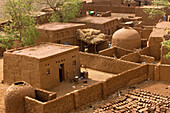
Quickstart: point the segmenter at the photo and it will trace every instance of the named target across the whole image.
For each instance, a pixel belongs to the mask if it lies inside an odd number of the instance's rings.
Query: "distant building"
[[[36,39],[35,42],[35,43],[46,42],[51,42],[55,43],[64,44],[66,43],[70,45],[74,45],[76,44],[76,40],[75,36],[76,32],[75,33],[76,29],[78,29],[85,28],[85,24],[81,24],[69,23],[65,23],[54,22],[50,23],[44,24],[38,26],[37,29],[40,33],[40,38]]]
[[[77,74],[78,76],[80,71],[79,54],[79,47],[75,46],[69,46],[57,44],[49,43],[42,43],[40,44],[39,44],[24,48],[21,48],[17,50],[10,50],[5,52],[4,55],[4,82],[10,84],[17,81],[25,81],[30,84],[34,87],[37,88],[48,89],[52,88],[56,86],[60,83],[64,81],[68,81],[74,78]]]
[[[106,33],[104,34],[112,35],[117,29],[118,23],[118,19],[116,16],[115,18],[111,17],[96,17],[86,16],[88,17],[77,18],[70,21],[70,22],[75,23],[79,23],[86,24],[87,29],[88,28],[91,28],[101,30],[101,32]]]

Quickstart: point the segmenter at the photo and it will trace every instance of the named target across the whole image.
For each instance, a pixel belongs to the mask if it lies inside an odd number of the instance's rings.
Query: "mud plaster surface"
[[[3,79],[3,60],[4,59],[0,58],[0,113],[4,113],[4,95],[6,91],[9,86],[7,85],[2,84],[1,82]]]
[[[145,81],[145,82],[138,84],[132,85],[130,89],[130,87],[122,89],[121,88],[121,92],[126,94],[127,92],[135,90],[133,88],[139,89],[143,89],[147,91],[151,91],[150,92],[158,94],[164,96],[170,96],[170,82],[163,82],[149,81]],[[95,109],[96,109],[102,106],[111,101],[118,99],[118,96],[117,95],[121,94],[118,92],[113,93],[115,94],[110,95],[107,99],[95,102],[96,103],[91,104],[92,108],[91,109],[88,105],[86,108],[82,108],[77,111],[70,112],[73,113],[94,113]]]
[[[86,87],[84,83],[83,84],[83,80],[87,80],[87,86],[91,85],[98,82],[106,80],[108,78],[113,77],[111,76],[116,76],[115,74],[107,73],[103,72],[90,69],[86,68],[87,69],[81,68],[81,71],[85,71],[84,70],[88,71],[89,75],[89,79],[78,80],[80,81],[79,82],[78,84],[68,82],[64,82],[57,87],[53,89],[49,90],[57,93],[57,97],[64,95],[75,90],[82,89],[80,88]],[[75,88],[72,87],[75,86]]]
[[[57,92],[57,97],[64,95],[75,90],[81,89],[82,87],[86,87],[83,82],[83,80],[80,80],[79,83],[79,84],[72,83],[68,82],[69,81],[64,82],[57,87],[51,90],[52,91]],[[85,71],[84,70],[88,71],[89,75],[89,79],[83,79],[86,80],[87,80],[87,86],[90,85],[94,84],[94,83],[102,81],[110,77],[115,76],[116,76],[115,74],[107,73],[94,70],[90,69],[86,69],[82,68],[81,71]],[[0,58],[0,113],[4,113],[4,95],[6,91],[9,86],[7,85],[2,84],[1,82],[3,79],[3,58]],[[75,86],[75,88],[71,87],[74,86]]]

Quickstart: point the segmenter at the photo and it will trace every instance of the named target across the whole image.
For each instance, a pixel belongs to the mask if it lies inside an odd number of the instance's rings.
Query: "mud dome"
[[[22,113],[26,112],[24,110],[24,100],[25,96],[29,96],[30,97],[35,98],[35,92],[31,85],[28,84],[28,83],[21,81],[20,82],[16,82],[11,85],[7,90],[5,94],[4,100],[5,104],[5,113]]]
[[[112,47],[114,46],[123,47],[121,48],[132,50],[136,48],[140,48],[141,46],[141,38],[138,32],[135,30],[129,27],[125,27],[117,31],[113,34],[112,41]]]

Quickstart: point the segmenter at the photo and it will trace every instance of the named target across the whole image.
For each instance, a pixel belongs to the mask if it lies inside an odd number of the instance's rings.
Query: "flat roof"
[[[85,24],[69,23],[64,23],[54,22],[50,22],[52,23],[48,23],[37,26],[37,29],[46,30],[51,31],[55,31],[59,30],[66,29],[74,27],[85,26]]]
[[[170,28],[170,22],[164,21],[160,22],[156,25],[156,28],[162,28],[163,29]]]
[[[11,50],[7,51],[8,53],[10,52],[11,54],[20,55],[32,57],[39,59],[45,58],[55,55],[65,52],[67,52],[71,50],[78,50],[79,47],[77,46],[64,45],[52,43],[42,43],[40,44],[34,45],[29,47],[23,48],[16,50]]]
[[[154,28],[151,34],[150,33],[150,37],[163,37],[166,33],[167,32],[163,29],[158,28]]]
[[[77,18],[70,21],[73,22],[84,23],[88,23],[99,24],[103,24],[109,22],[113,20],[118,19],[117,17],[94,17],[89,16],[85,17]]]

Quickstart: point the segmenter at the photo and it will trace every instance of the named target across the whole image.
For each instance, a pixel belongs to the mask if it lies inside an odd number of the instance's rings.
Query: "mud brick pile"
[[[101,106],[94,111],[94,113],[170,113],[170,96],[165,96],[154,93],[141,89],[136,89],[132,91],[127,92],[129,93],[123,94],[117,99],[109,102]]]

